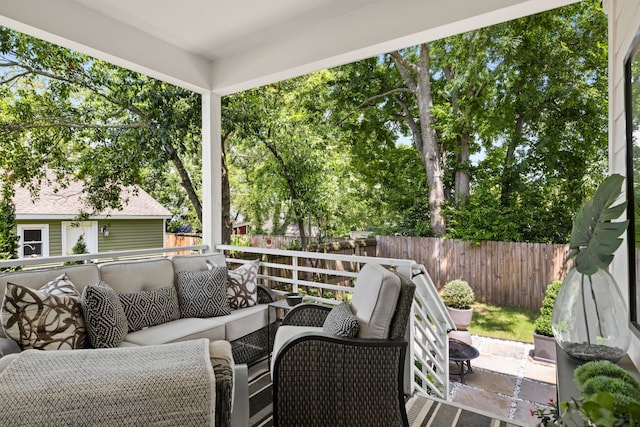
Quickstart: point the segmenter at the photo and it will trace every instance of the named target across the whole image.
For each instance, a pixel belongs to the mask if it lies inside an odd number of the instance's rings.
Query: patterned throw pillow
[[[259,261],[253,261],[228,272],[228,281],[227,294],[229,301],[229,305],[231,309],[236,309],[254,306],[257,304],[257,277],[259,265]]]
[[[202,318],[226,315],[230,314],[230,310],[226,293],[227,283],[227,266],[219,266],[209,270],[192,272],[182,271],[177,273],[177,285],[181,317],[185,318],[194,317]]]
[[[147,327],[169,322],[180,318],[180,314],[176,288],[172,286],[150,291],[143,291],[132,293],[122,293],[118,295],[127,319],[129,332],[140,330]]]
[[[88,343],[84,320],[78,291],[66,275],[62,274],[44,285],[38,290],[7,282],[6,292],[2,309],[2,322],[6,336],[16,341],[22,350],[29,349],[52,350],[86,348]]]
[[[345,301],[333,308],[327,316],[323,325],[323,332],[334,335],[349,338],[357,336],[359,327],[356,316],[352,314],[349,303]]]
[[[107,284],[100,280],[97,284],[86,286],[82,294],[81,302],[88,334],[91,344],[95,348],[108,348],[117,347],[124,339],[128,331],[128,322],[119,298],[115,291]]]

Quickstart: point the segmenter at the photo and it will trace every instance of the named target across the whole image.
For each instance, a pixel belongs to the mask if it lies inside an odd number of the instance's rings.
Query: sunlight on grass
[[[479,302],[473,304],[473,320],[468,330],[473,334],[490,337],[533,343],[534,322],[539,313],[538,310],[533,310],[509,307],[500,307]]]

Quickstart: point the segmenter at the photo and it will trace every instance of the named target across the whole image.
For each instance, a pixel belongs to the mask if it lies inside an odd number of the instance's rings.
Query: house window
[[[22,258],[27,258],[44,257],[49,256],[48,233],[48,225],[28,224],[30,225],[18,225],[18,233],[20,238],[19,255]]]

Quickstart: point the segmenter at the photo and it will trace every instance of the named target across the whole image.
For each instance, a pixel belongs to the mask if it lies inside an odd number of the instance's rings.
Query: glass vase
[[[563,282],[555,302],[552,318],[552,329],[556,340],[560,347],[571,357],[581,362],[596,360],[606,360],[616,363],[628,350],[630,343],[630,334],[626,306],[614,278],[605,270],[600,269],[593,275],[583,275],[572,267]]]

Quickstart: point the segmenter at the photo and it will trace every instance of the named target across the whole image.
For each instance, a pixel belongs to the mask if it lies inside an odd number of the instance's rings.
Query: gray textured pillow
[[[327,316],[323,325],[323,332],[346,338],[356,337],[358,333],[358,321],[355,315],[352,314],[349,303],[345,301],[333,308]]]
[[[227,315],[231,313],[227,297],[227,266],[215,266],[209,270],[192,272],[182,271],[177,273],[177,284],[181,318],[199,317],[200,318]]]
[[[59,350],[64,349],[79,349],[87,347],[87,338],[84,320],[78,291],[66,275],[62,274],[44,285],[38,290],[7,282],[5,297],[3,303],[1,317],[6,336],[17,342],[21,349]]]
[[[122,293],[118,294],[122,306],[127,319],[129,332],[140,330],[144,328],[168,322],[180,318],[179,306],[176,289],[172,286],[155,290],[130,293]]]
[[[119,298],[115,291],[107,284],[102,281],[100,281],[96,284],[86,286],[83,292],[81,300],[87,330],[91,344],[95,348],[108,348],[117,347],[124,339],[128,332],[128,324],[126,316]]]

